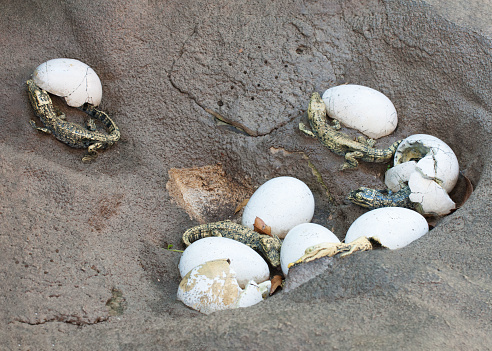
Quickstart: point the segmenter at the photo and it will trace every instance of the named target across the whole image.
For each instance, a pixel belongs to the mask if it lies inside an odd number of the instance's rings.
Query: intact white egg
[[[265,260],[256,252],[245,244],[228,238],[218,237],[207,237],[196,241],[186,248],[182,255],[178,267],[182,278],[191,270],[195,267],[208,261],[220,259],[229,259],[231,263],[231,267],[236,273],[236,278],[241,288],[244,288],[250,280],[260,283],[269,279],[269,267]]]
[[[348,84],[330,88],[324,92],[322,98],[326,106],[328,116],[339,121],[346,126],[357,130],[371,138],[376,139],[390,134],[396,129],[398,121],[397,112],[391,100],[382,93],[374,89],[365,86]]]
[[[318,224],[310,223],[304,223],[296,226],[289,231],[282,244],[280,256],[281,268],[285,276],[288,274],[288,264],[296,261],[304,255],[307,248],[318,244],[327,242],[334,243],[340,243],[340,241],[336,236],[336,235],[326,228]]]
[[[177,298],[189,307],[206,314],[221,310],[236,308],[239,297],[242,292],[236,279],[236,274],[230,267],[228,261],[223,259],[206,262],[195,267],[184,276],[178,287]]]
[[[76,59],[62,58],[48,60],[37,67],[32,74],[32,78],[36,85],[50,93],[64,98],[68,105],[74,107],[80,107],[85,103],[89,103],[95,106],[100,104],[102,97],[102,85],[99,78],[93,69],[86,64]]]
[[[449,193],[454,188],[459,176],[459,166],[457,158],[452,149],[444,142],[436,137],[425,134],[416,134],[406,138],[401,142],[396,151],[394,157],[394,164],[396,165],[404,163],[411,160],[417,160],[416,166],[424,178],[438,181],[441,186]]]
[[[417,212],[406,208],[394,207],[386,207],[369,211],[355,220],[349,228],[344,241],[348,243],[364,236],[368,238],[372,238],[381,243],[382,246],[391,249],[397,249],[405,246],[424,235],[428,232],[428,224],[425,218]]]
[[[261,185],[253,194],[244,209],[242,220],[243,225],[253,229],[253,225],[257,216],[265,222],[265,224],[271,227],[271,233],[277,235],[281,238],[284,238],[288,231],[298,224],[310,222],[314,214],[314,210],[315,204],[313,194],[307,185],[299,179],[291,177],[278,177],[270,180]]]

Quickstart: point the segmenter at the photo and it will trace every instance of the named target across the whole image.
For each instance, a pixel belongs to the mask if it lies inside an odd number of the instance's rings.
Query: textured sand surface
[[[491,1],[279,1],[275,0],[235,1],[48,1],[1,1],[0,22],[1,61],[0,196],[0,338],[3,350],[102,350],[225,349],[298,350],[331,349],[392,350],[399,349],[486,350],[492,345],[491,213],[492,55]],[[179,253],[162,250],[170,244],[182,249],[181,234],[198,219],[208,221],[230,218],[241,197],[274,176],[290,175],[305,181],[317,199],[314,222],[327,226],[342,240],[349,224],[366,210],[344,203],[347,192],[360,186],[382,187],[386,165],[362,164],[356,172],[338,172],[343,160],[297,129],[298,122],[307,120],[305,114],[310,93],[348,82],[370,86],[391,98],[399,114],[399,125],[394,134],[377,141],[380,148],[411,134],[426,133],[443,139],[456,153],[462,171],[476,188],[465,206],[440,221],[430,233],[402,250],[362,252],[342,260],[302,266],[293,270],[292,281],[303,282],[316,273],[316,278],[251,308],[202,315],[177,301]],[[35,118],[27,97],[25,82],[38,64],[56,57],[76,58],[92,66],[103,83],[102,109],[110,114],[121,129],[122,139],[90,165],[80,162],[85,150],[73,149],[31,128],[28,121]],[[220,163],[220,170],[192,180],[203,192],[230,187],[231,194],[192,209],[173,199],[166,187],[172,169],[216,169]],[[240,128],[219,125],[209,110]],[[70,121],[82,116],[66,108]],[[172,171],[173,178],[188,173]]]

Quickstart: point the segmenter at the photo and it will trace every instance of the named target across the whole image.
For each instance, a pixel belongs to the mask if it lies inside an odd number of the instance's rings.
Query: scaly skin
[[[270,263],[274,267],[280,266],[280,256],[281,240],[275,235],[271,236],[258,233],[247,227],[230,221],[221,221],[219,222],[209,223],[196,226],[189,229],[184,233],[182,238],[185,245],[188,246],[195,241],[207,237],[223,237],[232,239],[240,242],[248,246],[262,254]]]
[[[375,141],[371,139],[367,140],[361,136],[354,140],[346,134],[338,131],[341,127],[339,122],[336,119],[333,126],[328,125],[326,119],[326,106],[318,93],[314,92],[311,97],[308,109],[308,119],[312,130],[309,130],[303,123],[299,123],[299,129],[306,134],[317,139],[330,150],[336,154],[345,156],[345,163],[341,166],[341,170],[357,168],[358,164],[357,158],[367,162],[385,163],[391,159],[401,140],[395,142],[389,147],[385,149],[378,149],[374,148]]]
[[[336,256],[340,258],[350,255],[355,252],[360,251],[365,251],[372,250],[373,246],[367,237],[361,237],[349,243],[333,243],[327,242],[318,244],[307,248],[303,256],[296,261],[288,264],[289,269],[299,264],[308,262],[324,257],[332,257]]]
[[[92,105],[88,104],[84,104],[80,109],[92,117],[88,122],[86,128],[76,123],[66,121],[64,114],[57,114],[48,93],[36,85],[32,79],[27,81],[29,99],[36,115],[40,119],[44,126],[44,128],[37,127],[34,120],[30,120],[31,126],[38,130],[52,135],[60,141],[74,148],[88,148],[88,154],[83,157],[82,161],[87,162],[91,161],[97,157],[97,150],[106,148],[117,142],[120,138],[120,130],[107,114],[97,109]],[[95,125],[93,117],[101,121],[107,129],[109,134],[102,133],[95,130]]]
[[[397,192],[393,192],[386,190],[379,190],[363,187],[350,192],[347,198],[353,203],[357,205],[371,209],[386,207],[402,207],[412,209],[417,209],[417,204],[410,201],[409,196],[412,193],[408,185]]]

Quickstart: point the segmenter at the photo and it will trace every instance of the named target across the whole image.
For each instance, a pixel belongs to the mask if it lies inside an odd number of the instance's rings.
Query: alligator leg
[[[360,151],[353,151],[355,152],[350,152],[345,154],[345,161],[343,165],[341,166],[341,170],[350,169],[354,169],[358,167],[358,162],[356,158],[359,158],[363,157],[363,153]]]
[[[45,128],[37,127],[34,120],[30,120],[29,122],[30,124],[33,128],[45,133],[49,134],[53,134],[52,133],[49,129]]]
[[[307,135],[312,137],[315,138],[316,138],[316,136],[311,130],[306,127],[304,123],[300,122],[299,125],[299,129]]]
[[[376,143],[377,142],[373,139],[367,139],[363,136],[357,136],[356,139],[358,142],[366,145],[370,147],[374,147]]]
[[[91,131],[95,131],[96,130],[96,126],[95,121],[93,118],[91,118],[86,121],[86,128]]]
[[[339,121],[334,119],[333,121],[333,125],[332,126],[335,130],[339,130],[341,129],[341,125]]]
[[[82,162],[87,163],[91,162],[92,161],[97,158],[98,154],[97,155],[97,150],[103,147],[104,145],[103,143],[99,142],[93,144],[88,147],[88,154],[87,154],[82,158]]]

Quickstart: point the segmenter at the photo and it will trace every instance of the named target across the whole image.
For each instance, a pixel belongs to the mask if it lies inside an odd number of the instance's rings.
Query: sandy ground
[[[0,264],[0,337],[2,350],[143,350],[186,349],[311,350],[315,348],[381,350],[487,350],[492,345],[491,274],[491,221],[492,37],[490,1],[264,1],[55,1],[2,1],[0,28],[2,48],[0,100],[3,111],[0,132]],[[296,129],[299,121],[304,120],[309,94],[346,82],[370,86],[386,94],[398,108],[399,124],[395,133],[377,142],[383,147],[400,138],[417,133],[433,134],[446,142],[457,154],[462,172],[476,189],[464,206],[441,220],[430,233],[402,250],[362,252],[340,261],[305,265],[294,271],[291,279],[306,283],[288,292],[281,292],[254,307],[204,316],[176,301],[179,253],[163,250],[170,244],[182,249],[181,233],[199,222],[234,218],[234,206],[258,186],[275,176],[288,175],[304,180],[314,193],[316,202],[315,222],[329,227],[342,240],[350,223],[366,211],[344,202],[347,192],[360,186],[381,187],[386,165],[362,164],[356,172],[338,172],[342,159]],[[76,58],[90,65],[101,78],[104,93],[101,108],[112,116],[121,129],[122,139],[90,165],[80,162],[85,150],[71,148],[31,128],[28,121],[35,118],[27,98],[25,82],[40,63],[58,57]],[[165,187],[171,177],[199,167],[213,171],[198,184],[213,194],[194,203],[200,213],[190,216],[192,209]],[[241,129],[219,125],[210,112],[221,115]],[[66,108],[68,119],[75,120],[81,116]]]

